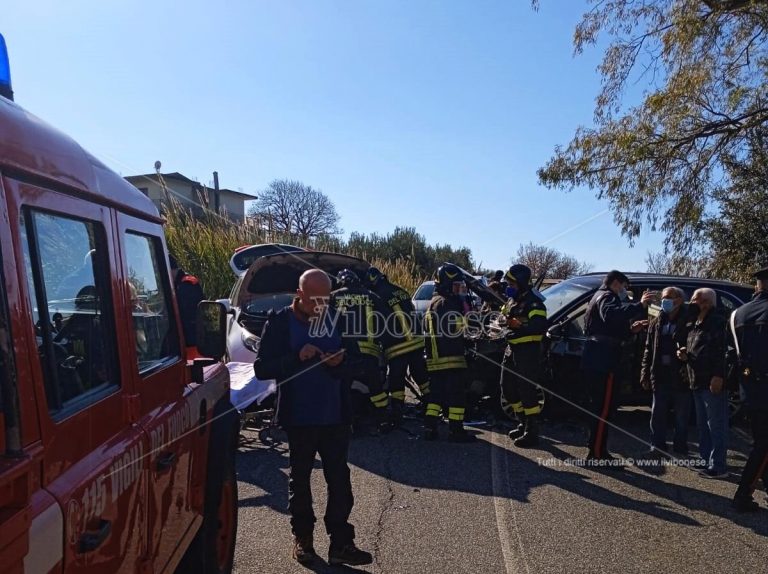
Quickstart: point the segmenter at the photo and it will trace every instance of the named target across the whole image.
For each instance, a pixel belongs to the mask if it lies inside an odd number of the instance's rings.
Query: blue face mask
[[[628,292],[626,288],[621,288],[617,294],[618,298],[623,302],[624,302],[628,301],[629,297],[629,296]]]
[[[508,286],[505,291],[505,294],[510,298],[514,298],[517,296],[518,292],[518,287]]]
[[[674,302],[672,299],[668,299],[666,298],[661,300],[661,308],[664,313],[669,314],[673,311],[675,307]]]

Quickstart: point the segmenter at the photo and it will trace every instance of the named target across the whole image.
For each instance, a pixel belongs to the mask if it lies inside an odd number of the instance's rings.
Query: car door
[[[63,572],[134,572],[141,568],[146,546],[146,444],[140,428],[132,426],[125,401],[132,391],[119,351],[126,343],[116,325],[115,309],[118,298],[114,276],[116,263],[109,209],[43,188],[6,180],[11,220],[19,222],[18,260],[23,261],[22,284],[28,306],[27,336],[35,382],[44,453],[42,457],[42,485],[62,508],[64,537]]]
[[[583,404],[585,395],[580,375],[580,364],[585,342],[585,321],[588,298],[574,307],[567,315],[550,328],[548,335],[548,344],[546,365],[549,373],[550,389],[554,397],[553,404],[563,408],[572,407],[569,403]]]
[[[139,421],[149,440],[148,469],[150,481],[148,519],[149,560],[154,572],[164,572],[175,561],[199,514],[193,504],[193,486],[191,482],[192,452],[195,435],[191,430],[199,418],[198,407],[193,407],[194,393],[185,393],[187,372],[185,361],[181,357],[177,324],[161,225],[118,213],[117,226],[121,250],[123,295],[126,299],[124,321],[130,338],[131,374],[136,389]]]

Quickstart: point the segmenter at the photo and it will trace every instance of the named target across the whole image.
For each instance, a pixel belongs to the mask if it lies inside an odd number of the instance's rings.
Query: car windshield
[[[419,286],[413,297],[414,300],[429,300],[432,298],[434,291],[434,285],[433,281],[428,283],[425,283]]]
[[[565,281],[548,288],[543,294],[546,297],[545,304],[548,316],[551,318],[563,308],[584,294],[590,291],[590,288],[570,281]]]
[[[255,315],[268,313],[271,310],[278,310],[291,304],[296,294],[292,292],[290,293],[281,293],[265,295],[255,295],[248,298],[243,305],[241,310],[245,313]]]

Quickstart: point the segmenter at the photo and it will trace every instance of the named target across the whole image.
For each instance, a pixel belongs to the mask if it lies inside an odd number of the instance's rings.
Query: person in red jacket
[[[181,267],[174,256],[169,253],[169,267],[175,291],[185,343],[187,347],[187,358],[193,358],[197,356],[196,337],[196,317],[198,304],[206,298],[198,278],[185,272]]]

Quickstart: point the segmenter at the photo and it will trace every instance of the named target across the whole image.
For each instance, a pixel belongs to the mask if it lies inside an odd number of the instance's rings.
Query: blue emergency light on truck
[[[13,100],[13,95],[8,54],[6,44],[3,35],[0,33],[0,96]]]

